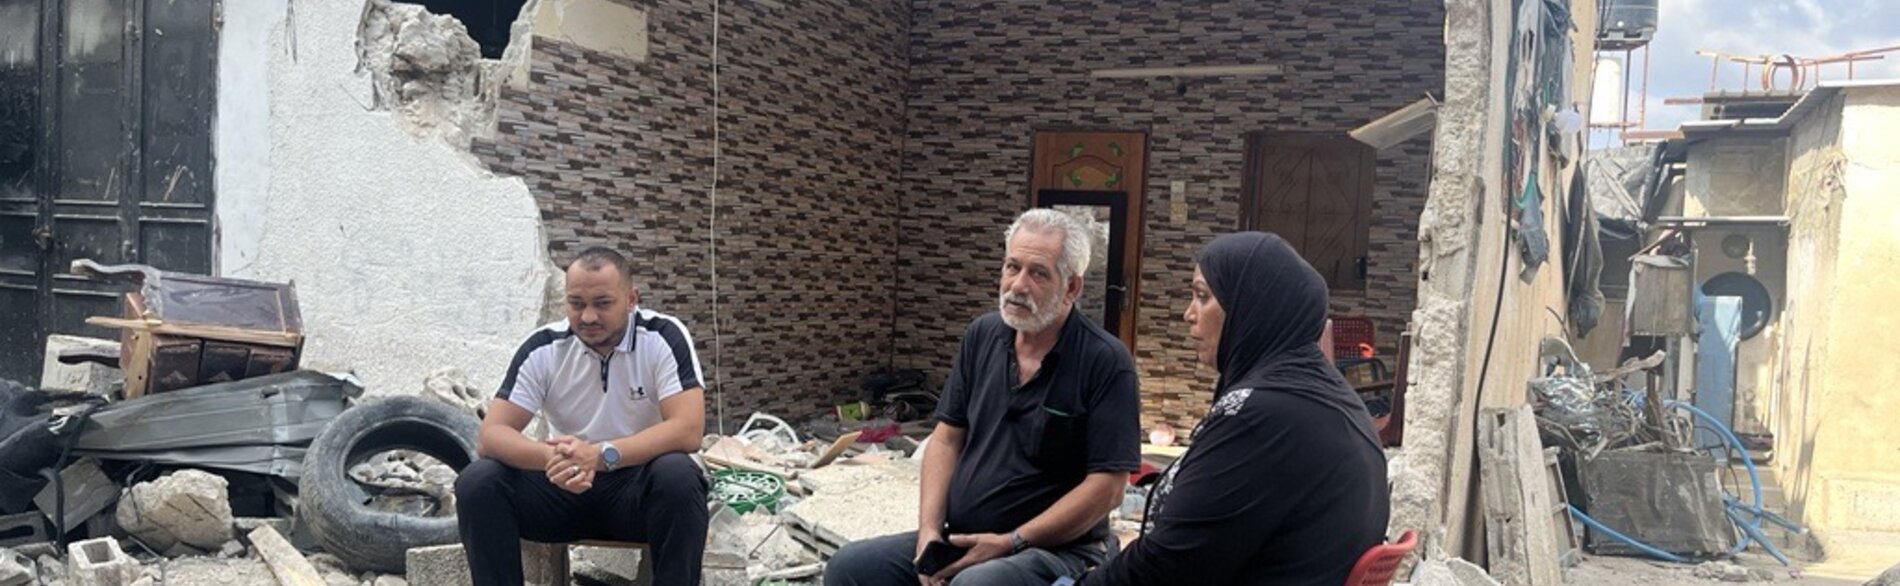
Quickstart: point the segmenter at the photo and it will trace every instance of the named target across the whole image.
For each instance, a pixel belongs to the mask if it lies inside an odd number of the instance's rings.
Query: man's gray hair
[[[1005,236],[1007,245],[1021,229],[1027,228],[1036,232],[1059,232],[1062,236],[1062,249],[1057,261],[1057,271],[1065,287],[1069,278],[1084,275],[1091,261],[1091,239],[1086,227],[1071,214],[1049,208],[1036,208],[1025,212],[1018,217],[1008,229]]]

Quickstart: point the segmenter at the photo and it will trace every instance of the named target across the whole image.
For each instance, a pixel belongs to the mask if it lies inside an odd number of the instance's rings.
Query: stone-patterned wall
[[[522,176],[541,205],[553,258],[561,262],[586,245],[605,244],[632,254],[646,307],[678,315],[693,332],[709,381],[723,387],[728,422],[760,409],[795,418],[853,397],[864,374],[888,366],[892,357],[894,219],[906,83],[908,10],[900,1],[726,2],[720,15],[717,258],[719,345],[714,341],[714,268],[708,248],[714,162],[712,4],[685,0],[640,0],[632,3],[647,12],[650,57],[640,62],[548,38],[534,38],[528,83],[504,89],[496,137],[474,144],[476,156],[498,173]]]
[[[1237,228],[1245,133],[1252,131],[1345,131],[1443,88],[1443,8],[1439,3],[1360,0],[1309,2],[1214,1],[1022,3],[919,0],[912,2],[908,115],[898,216],[900,246],[895,338],[900,365],[922,368],[941,381],[967,320],[993,306],[1005,224],[1027,205],[1031,139],[1036,129],[1141,130],[1149,134],[1136,358],[1143,378],[1144,425],[1163,420],[1182,428],[1197,422],[1213,384],[1211,369],[1196,367],[1180,316],[1186,305],[1195,252],[1214,236]],[[1371,315],[1381,323],[1380,350],[1389,355],[1414,304],[1417,224],[1427,194],[1429,138],[1422,138],[1382,153],[1377,167],[1367,290],[1333,292],[1335,313]],[[1270,62],[1287,68],[1282,74],[1250,78],[1096,80],[1087,75],[1091,69]],[[1187,214],[1182,223],[1170,218],[1169,183],[1187,181]]]

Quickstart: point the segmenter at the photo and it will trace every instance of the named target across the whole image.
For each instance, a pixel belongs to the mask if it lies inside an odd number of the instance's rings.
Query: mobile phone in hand
[[[943,539],[938,539],[927,543],[924,550],[914,562],[917,575],[930,576],[953,564],[964,556],[969,549],[955,546]]]

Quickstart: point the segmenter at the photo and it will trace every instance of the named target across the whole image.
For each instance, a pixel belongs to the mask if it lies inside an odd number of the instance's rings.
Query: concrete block
[[[0,516],[0,547],[9,547],[39,542],[49,541],[52,537],[47,534],[40,514],[35,512],[26,512],[17,514]]]
[[[59,526],[69,530],[80,525],[115,502],[121,493],[120,487],[105,474],[94,458],[83,458],[66,467],[60,474],[65,494],[63,521]],[[35,506],[49,519],[53,519],[60,504],[53,483],[48,483],[34,498]]]
[[[465,550],[459,543],[409,549],[405,556],[405,578],[407,583],[451,586],[472,584]],[[522,558],[525,584],[548,586],[565,586],[568,582],[567,565],[562,558],[568,555],[566,544],[545,544],[522,541]]]
[[[50,335],[47,340],[43,362],[40,388],[45,391],[85,392],[101,395],[109,395],[115,387],[121,387],[124,381],[124,374],[120,369],[89,363],[74,365],[63,364],[58,361],[58,353],[68,348],[81,347],[118,347],[117,341],[66,335]]]
[[[117,541],[109,536],[69,544],[67,550],[67,578],[73,586],[129,586],[143,576],[140,564],[134,559],[125,554]]]
[[[16,551],[0,548],[0,586],[21,586],[35,580],[37,576],[32,560]]]
[[[215,551],[232,538],[233,517],[228,499],[227,483],[222,477],[196,470],[181,470],[155,480],[135,485],[128,497],[120,501],[115,517],[121,527],[157,551],[170,551],[180,544],[204,551]]]
[[[525,583],[538,586],[566,586],[569,582],[569,556],[568,547],[564,544],[556,544],[540,543],[522,540],[521,547]]]
[[[609,584],[620,585],[640,583],[645,555],[644,547],[605,547],[586,545],[576,545],[569,547],[576,575],[586,573],[588,577]],[[650,571],[644,574],[650,576]]]

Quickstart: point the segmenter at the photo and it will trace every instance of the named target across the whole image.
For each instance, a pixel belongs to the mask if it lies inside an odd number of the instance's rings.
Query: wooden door
[[[1030,207],[1057,207],[1087,216],[1103,229],[1098,239],[1099,251],[1091,265],[1091,274],[1079,307],[1107,330],[1117,335],[1129,349],[1134,349],[1139,292],[1139,267],[1143,188],[1145,184],[1145,132],[1045,130],[1036,132],[1033,141]]]
[[[1260,133],[1249,137],[1248,164],[1243,186],[1241,229],[1272,232],[1286,239],[1324,276],[1333,290],[1357,290],[1365,287],[1366,258],[1369,250],[1369,221],[1375,152],[1368,146],[1342,134],[1336,135]]]

